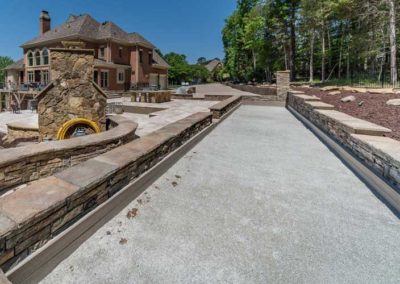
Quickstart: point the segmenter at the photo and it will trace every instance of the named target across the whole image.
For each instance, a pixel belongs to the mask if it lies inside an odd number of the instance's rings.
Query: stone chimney
[[[41,13],[40,18],[40,35],[44,34],[45,33],[51,29],[51,20],[48,11],[43,10]]]
[[[41,141],[45,140],[66,139],[74,136],[73,134],[77,128],[86,128],[86,133],[93,133],[97,128],[88,129],[93,125],[96,125],[100,131],[104,131],[106,116],[105,110],[106,104],[106,94],[93,81],[94,57],[94,49],[84,49],[84,42],[62,42],[64,48],[50,48],[50,73],[51,83],[37,95],[38,107],[39,136]],[[90,120],[92,124],[86,124]]]

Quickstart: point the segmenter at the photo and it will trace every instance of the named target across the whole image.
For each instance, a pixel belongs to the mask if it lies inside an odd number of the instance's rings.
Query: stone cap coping
[[[108,131],[103,132],[86,136],[79,137],[72,139],[58,141],[42,142],[37,144],[15,148],[3,149],[1,150],[0,161],[0,166],[6,166],[35,156],[54,152],[76,150],[95,145],[107,143],[121,138],[137,130],[138,124],[121,116],[112,115],[108,117],[119,126],[113,128]]]
[[[306,105],[310,105],[313,109],[332,110],[334,109],[334,106],[330,104],[325,103],[320,101],[306,101],[305,103]]]
[[[301,99],[305,101],[320,101],[320,98],[313,96],[311,96],[303,94],[295,94],[292,96],[294,96]]]
[[[24,124],[16,122],[14,122],[6,124],[8,128],[21,130],[28,131],[39,131],[39,130],[38,126],[31,125],[27,124]]]
[[[398,164],[400,164],[400,142],[391,138],[388,137],[378,136],[362,135],[358,134],[352,134],[352,138],[353,137],[367,144],[389,156],[395,160],[395,161],[399,161]]]
[[[334,110],[314,110],[317,112],[338,122],[342,124],[346,127],[350,129],[352,133],[377,136],[381,136],[386,133],[390,133],[392,131],[389,129],[381,126],[361,119],[356,118],[341,112]]]
[[[219,111],[223,109],[229,105],[237,101],[240,101],[242,97],[241,95],[234,95],[236,96],[232,96],[214,105],[209,108],[212,111]]]
[[[87,189],[102,183],[113,174],[131,164],[141,157],[149,154],[158,147],[167,141],[182,134],[186,130],[198,123],[207,119],[212,120],[212,114],[208,112],[199,112],[164,127],[149,134],[82,163],[67,169],[53,176],[34,181],[27,186],[0,198],[0,238],[9,235],[17,230],[24,230],[23,226],[30,223],[34,224],[34,220],[39,220],[50,214],[59,210],[75,199],[84,194]]]

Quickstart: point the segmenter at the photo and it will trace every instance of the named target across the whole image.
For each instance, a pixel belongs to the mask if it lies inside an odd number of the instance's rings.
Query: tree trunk
[[[397,53],[396,44],[396,21],[395,12],[396,14],[395,7],[395,0],[388,0],[389,8],[389,19],[390,41],[391,69],[391,83],[395,86],[397,83],[397,66],[396,57]]]
[[[296,9],[293,2],[292,3],[291,13],[290,30],[290,63],[289,61],[290,69],[290,80],[293,81],[296,79],[296,68],[295,64],[296,58],[296,34],[295,27],[296,13]]]
[[[256,70],[257,62],[256,53],[256,52],[253,48],[252,50],[253,64],[253,69],[255,73]]]
[[[311,35],[310,51],[310,55],[309,70],[310,80],[309,78],[310,83],[313,82],[314,78],[313,76],[314,74],[314,70],[313,66],[314,62],[314,49],[315,35],[315,31],[313,28]]]
[[[321,69],[321,81],[324,82],[325,80],[325,65],[326,55],[325,38],[325,27],[323,23],[322,32],[322,52]]]

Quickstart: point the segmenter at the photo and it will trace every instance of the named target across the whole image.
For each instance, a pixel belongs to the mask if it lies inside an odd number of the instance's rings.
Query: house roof
[[[128,33],[121,29],[119,26],[112,22],[108,22],[100,23],[98,22],[88,14],[78,15],[80,16],[71,15],[65,23],[23,44],[22,47],[28,47],[56,40],[70,38],[79,38],[93,40],[104,40],[108,39],[131,45],[143,45],[152,48],[155,46],[138,33]]]
[[[159,67],[169,68],[170,66],[160,55],[160,54],[155,51],[153,53],[153,61],[156,63],[154,63],[156,66],[153,67],[161,66]]]
[[[212,59],[214,60],[208,61],[205,65],[205,67],[211,72],[215,70],[220,63],[221,65],[221,61],[217,59]]]
[[[19,70],[24,68],[24,59],[19,59],[19,60],[4,68],[4,70]]]

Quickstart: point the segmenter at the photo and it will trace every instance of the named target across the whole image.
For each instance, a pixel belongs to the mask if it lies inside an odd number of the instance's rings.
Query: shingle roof
[[[216,59],[214,59],[212,60],[207,63],[206,63],[205,67],[211,72],[215,70],[215,68],[222,62]]]
[[[144,37],[137,33],[128,33],[112,22],[99,23],[88,14],[80,15],[79,16],[71,15],[67,21],[63,24],[23,44],[22,47],[24,47],[59,39],[79,37],[85,39],[102,40],[109,39],[119,41],[128,44],[140,44],[154,48],[154,45],[147,41]]]
[[[16,70],[23,69],[24,67],[24,59],[21,59],[4,68],[4,70]]]
[[[153,53],[153,60],[155,63],[157,65],[168,68],[171,66],[155,51]]]

